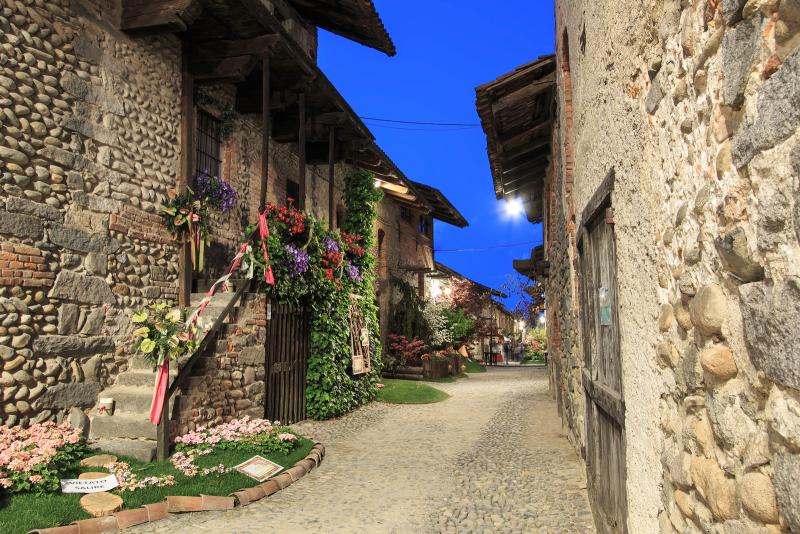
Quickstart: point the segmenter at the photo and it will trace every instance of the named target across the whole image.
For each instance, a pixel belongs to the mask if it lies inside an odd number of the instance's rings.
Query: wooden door
[[[625,412],[619,343],[616,269],[616,257],[611,190],[613,179],[612,173],[587,207],[578,244],[580,257],[582,333],[585,362],[582,379],[586,397],[586,456],[588,480],[597,525],[600,532],[626,533],[627,508],[626,504],[625,431]]]
[[[265,411],[265,417],[272,421],[277,420],[284,424],[294,423],[306,418],[306,374],[310,345],[310,325],[308,314],[303,307],[272,303],[269,324],[267,341]]]

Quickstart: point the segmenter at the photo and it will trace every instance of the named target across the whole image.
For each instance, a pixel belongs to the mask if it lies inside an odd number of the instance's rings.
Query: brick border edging
[[[307,456],[275,477],[250,488],[244,488],[227,496],[167,496],[164,501],[129,510],[123,510],[108,516],[77,521],[69,525],[43,529],[32,530],[27,534],[109,534],[133,526],[164,519],[172,513],[230,510],[239,507],[243,507],[274,494],[296,482],[321,464],[325,454],[325,447],[320,443],[315,443]]]

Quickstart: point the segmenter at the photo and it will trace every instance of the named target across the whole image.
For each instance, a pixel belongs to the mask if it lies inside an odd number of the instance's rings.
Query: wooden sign
[[[352,373],[355,375],[367,373],[371,370],[370,345],[369,332],[359,305],[360,295],[351,294],[349,311],[352,366]]]
[[[262,482],[283,470],[283,467],[260,456],[257,455],[242,463],[234,467],[236,470],[257,481]]]

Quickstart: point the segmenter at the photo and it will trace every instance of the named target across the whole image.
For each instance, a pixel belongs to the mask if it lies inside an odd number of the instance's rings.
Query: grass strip
[[[206,476],[186,477],[174,468],[169,460],[162,462],[144,463],[120,456],[117,460],[127,462],[139,479],[150,476],[173,475],[176,481],[174,486],[142,488],[134,491],[114,492],[124,500],[123,509],[133,509],[143,505],[162,501],[167,495],[196,496],[201,494],[217,496],[225,496],[240,489],[255,486],[256,481],[236,471]],[[23,534],[33,529],[59,526],[90,517],[79,505],[81,494],[20,494],[11,496],[0,503],[0,534]],[[198,457],[195,462],[201,469],[215,466],[221,463],[227,467],[233,467],[258,454],[288,469],[307,455],[313,446],[313,441],[299,436],[297,447],[288,454],[265,454],[252,450],[215,450],[210,455]],[[81,467],[80,472],[93,471],[104,471],[104,469]]]
[[[383,402],[398,404],[426,404],[439,402],[449,398],[448,394],[440,390],[420,382],[396,379],[383,379],[384,388],[378,390],[377,399]]]
[[[486,367],[471,359],[465,359],[465,369],[467,373],[482,373],[486,372]]]

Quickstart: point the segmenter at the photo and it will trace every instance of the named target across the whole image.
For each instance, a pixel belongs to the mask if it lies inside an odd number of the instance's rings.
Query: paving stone
[[[595,532],[586,494],[586,481],[577,455],[563,435],[554,402],[549,398],[547,373],[543,368],[494,369],[451,384],[434,384],[452,396],[446,401],[430,405],[393,405],[373,403],[341,418],[322,422],[307,421],[294,425],[296,430],[326,445],[326,456],[321,466],[295,484],[268,498],[229,512],[208,512],[186,515],[175,514],[165,521],[130,528],[132,534],[192,531],[196,534],[227,532],[347,533],[360,532],[414,533],[445,532],[450,533]]]

